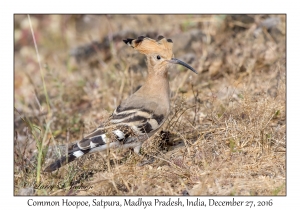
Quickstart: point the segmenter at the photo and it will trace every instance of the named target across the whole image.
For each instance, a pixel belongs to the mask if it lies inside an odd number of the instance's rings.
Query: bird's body
[[[123,41],[147,57],[148,75],[144,85],[137,91],[121,103],[115,110],[107,122],[100,126],[81,140],[68,148],[68,155],[63,157],[56,161],[45,169],[46,172],[50,172],[59,168],[64,164],[68,163],[85,154],[94,152],[103,151],[109,148],[121,147],[126,148],[134,148],[134,151],[138,153],[143,142],[153,135],[164,123],[170,111],[170,92],[167,74],[168,70],[172,63],[183,65],[196,73],[194,69],[178,59],[173,58],[172,45],[172,40],[159,36],[157,41],[146,37],[141,36],[137,39],[128,39]]]

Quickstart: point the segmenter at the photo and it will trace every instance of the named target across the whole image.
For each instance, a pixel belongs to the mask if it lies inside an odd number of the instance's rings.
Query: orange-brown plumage
[[[128,39],[132,42],[127,42],[127,44],[129,43],[132,47],[141,53],[147,55],[154,54],[158,54],[165,58],[166,59],[170,59],[173,57],[173,53],[172,49],[173,47],[173,43],[171,39],[167,39],[161,36],[158,37],[158,40],[151,39],[147,37],[140,36],[138,39],[131,39],[133,40]]]
[[[99,127],[83,139],[71,146],[68,150],[68,155],[62,157],[46,168],[45,171],[50,172],[59,168],[63,165],[89,153],[101,151],[111,148],[121,147],[126,148],[134,148],[134,152],[138,152],[143,142],[153,135],[165,122],[170,112],[170,90],[167,75],[168,69],[174,64],[178,64],[182,65],[196,73],[194,69],[187,64],[173,57],[173,50],[172,52],[173,43],[171,39],[167,39],[160,35],[156,41],[145,36],[141,36],[136,39],[126,39],[124,42],[147,57],[148,75],[144,85],[137,91],[126,99],[117,107],[108,121],[103,125]]]

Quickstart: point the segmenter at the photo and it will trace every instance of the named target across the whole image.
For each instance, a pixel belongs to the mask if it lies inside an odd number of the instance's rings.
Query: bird
[[[170,112],[170,91],[168,77],[168,71],[175,63],[183,66],[197,74],[196,70],[181,60],[174,58],[173,49],[173,41],[161,35],[155,40],[145,36],[140,36],[136,39],[126,38],[123,42],[140,53],[145,55],[147,64],[148,72],[145,82],[140,88],[126,99],[122,101],[118,107],[113,112],[108,119],[94,130],[79,141],[72,144],[68,149],[66,154],[44,169],[45,172],[52,172],[82,156],[88,154],[95,152],[105,151],[112,148],[132,148],[134,152],[139,154],[142,144],[160,129],[166,120]]]

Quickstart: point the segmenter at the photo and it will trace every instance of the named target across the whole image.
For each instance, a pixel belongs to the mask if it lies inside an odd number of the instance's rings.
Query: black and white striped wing
[[[159,115],[154,113],[154,112],[143,107],[142,108],[130,107],[125,107],[119,106],[114,112],[110,121],[113,124],[124,125],[128,126],[138,135],[152,134],[154,132],[161,126],[164,120],[164,115]]]
[[[44,171],[49,172],[53,171],[59,168],[67,163],[71,162],[80,157],[88,153],[99,151],[103,151],[110,147],[117,147],[121,145],[126,138],[135,136],[135,133],[128,126],[120,125],[107,125],[99,127],[83,139],[76,143],[71,145],[68,149],[68,155],[64,156],[47,167]]]
[[[153,113],[158,109],[150,109],[146,106],[137,107],[131,106],[126,106],[129,104],[125,104],[125,106],[120,105],[113,113],[108,122],[100,126],[80,141],[72,145],[68,149],[68,155],[61,158],[46,168],[45,171],[50,172],[55,170],[59,168],[63,165],[72,161],[88,153],[105,150],[109,147],[117,147],[122,145],[133,148],[141,146],[142,142],[154,134],[161,126],[165,120],[165,116],[162,114]],[[155,104],[157,103],[152,103],[150,108],[159,106]]]

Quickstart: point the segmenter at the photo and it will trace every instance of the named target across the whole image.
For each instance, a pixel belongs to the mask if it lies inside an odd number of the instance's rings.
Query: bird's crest
[[[151,39],[147,37],[143,36],[140,36],[136,39],[129,39],[123,40],[125,43],[135,49],[141,53],[146,55],[149,54],[153,54],[157,53],[166,58],[171,59],[173,55],[172,46],[173,48],[173,43],[171,39],[167,39],[164,37],[160,35],[161,36],[158,36],[157,40]]]

